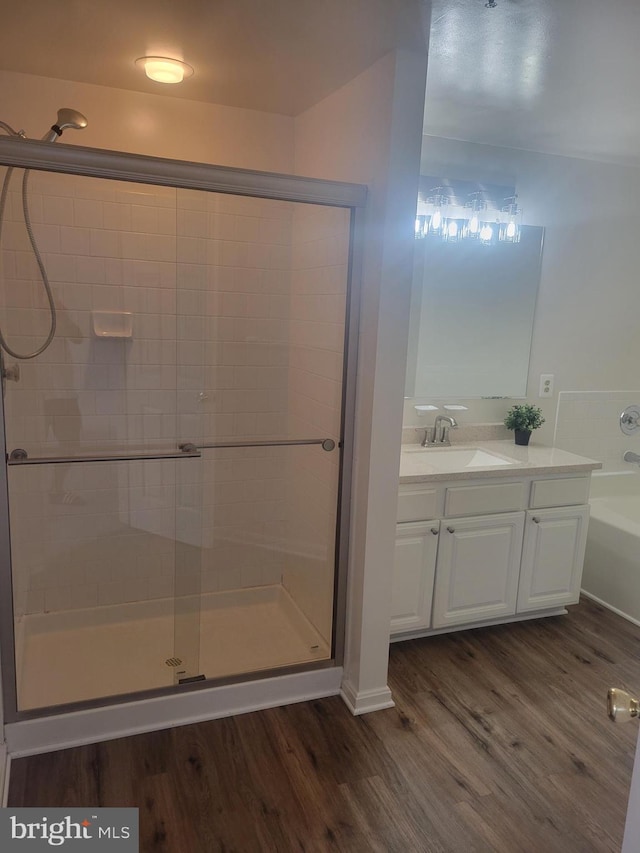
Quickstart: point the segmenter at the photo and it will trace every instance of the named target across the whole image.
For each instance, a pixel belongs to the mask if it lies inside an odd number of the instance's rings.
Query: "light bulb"
[[[457,237],[458,233],[458,226],[455,220],[451,220],[447,227],[447,236],[449,239],[453,239]]]
[[[522,219],[522,210],[516,202],[516,196],[504,200],[510,203],[508,203],[501,211],[506,214],[505,221],[500,225],[499,236],[499,240],[503,242],[516,243],[520,242],[521,235],[520,230]]]
[[[471,217],[468,223],[468,228],[469,234],[475,236],[479,233],[480,229],[480,220],[478,214],[474,212]]]
[[[437,208],[431,217],[430,228],[432,231],[437,232],[442,228],[443,220],[441,211]]]
[[[491,225],[485,223],[482,227],[480,231],[480,239],[486,243],[490,242],[493,238],[493,229]]]

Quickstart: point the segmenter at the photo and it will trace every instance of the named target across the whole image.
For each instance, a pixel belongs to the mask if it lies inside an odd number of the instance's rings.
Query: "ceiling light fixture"
[[[189,65],[183,61],[161,56],[144,56],[135,61],[136,66],[143,69],[147,77],[156,82],[168,84],[176,84],[193,75],[194,69]]]

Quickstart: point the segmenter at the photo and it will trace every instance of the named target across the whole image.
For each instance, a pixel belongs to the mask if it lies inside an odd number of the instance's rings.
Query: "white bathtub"
[[[592,477],[590,505],[591,509],[582,586],[582,592],[640,626],[640,473],[626,472],[619,473],[595,473]]]

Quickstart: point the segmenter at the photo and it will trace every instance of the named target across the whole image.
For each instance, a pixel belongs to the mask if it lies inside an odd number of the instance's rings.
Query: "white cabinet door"
[[[412,630],[427,629],[431,626],[431,612],[435,567],[440,525],[439,521],[428,522],[402,523],[397,525],[393,577],[391,634]]]
[[[559,605],[576,603],[579,597],[585,550],[589,512],[588,505],[563,509],[534,510],[527,513],[517,611],[524,612]]]
[[[467,518],[448,519],[442,522],[433,605],[433,627],[438,628],[511,615],[515,613],[525,513],[518,512]]]

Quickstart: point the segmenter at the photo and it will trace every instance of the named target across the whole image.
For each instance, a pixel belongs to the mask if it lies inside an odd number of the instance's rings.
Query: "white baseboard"
[[[355,716],[375,711],[391,708],[395,706],[390,689],[386,687],[379,689],[357,692],[349,682],[343,682],[340,692],[341,697],[353,715]]]
[[[596,603],[613,612],[635,625],[640,627],[640,621],[603,600],[581,588],[581,595],[583,595]]]
[[[14,757],[43,753],[197,722],[215,719],[339,694],[343,671],[340,666],[322,669],[154,698],[116,705],[6,724],[5,730],[9,754]]]

